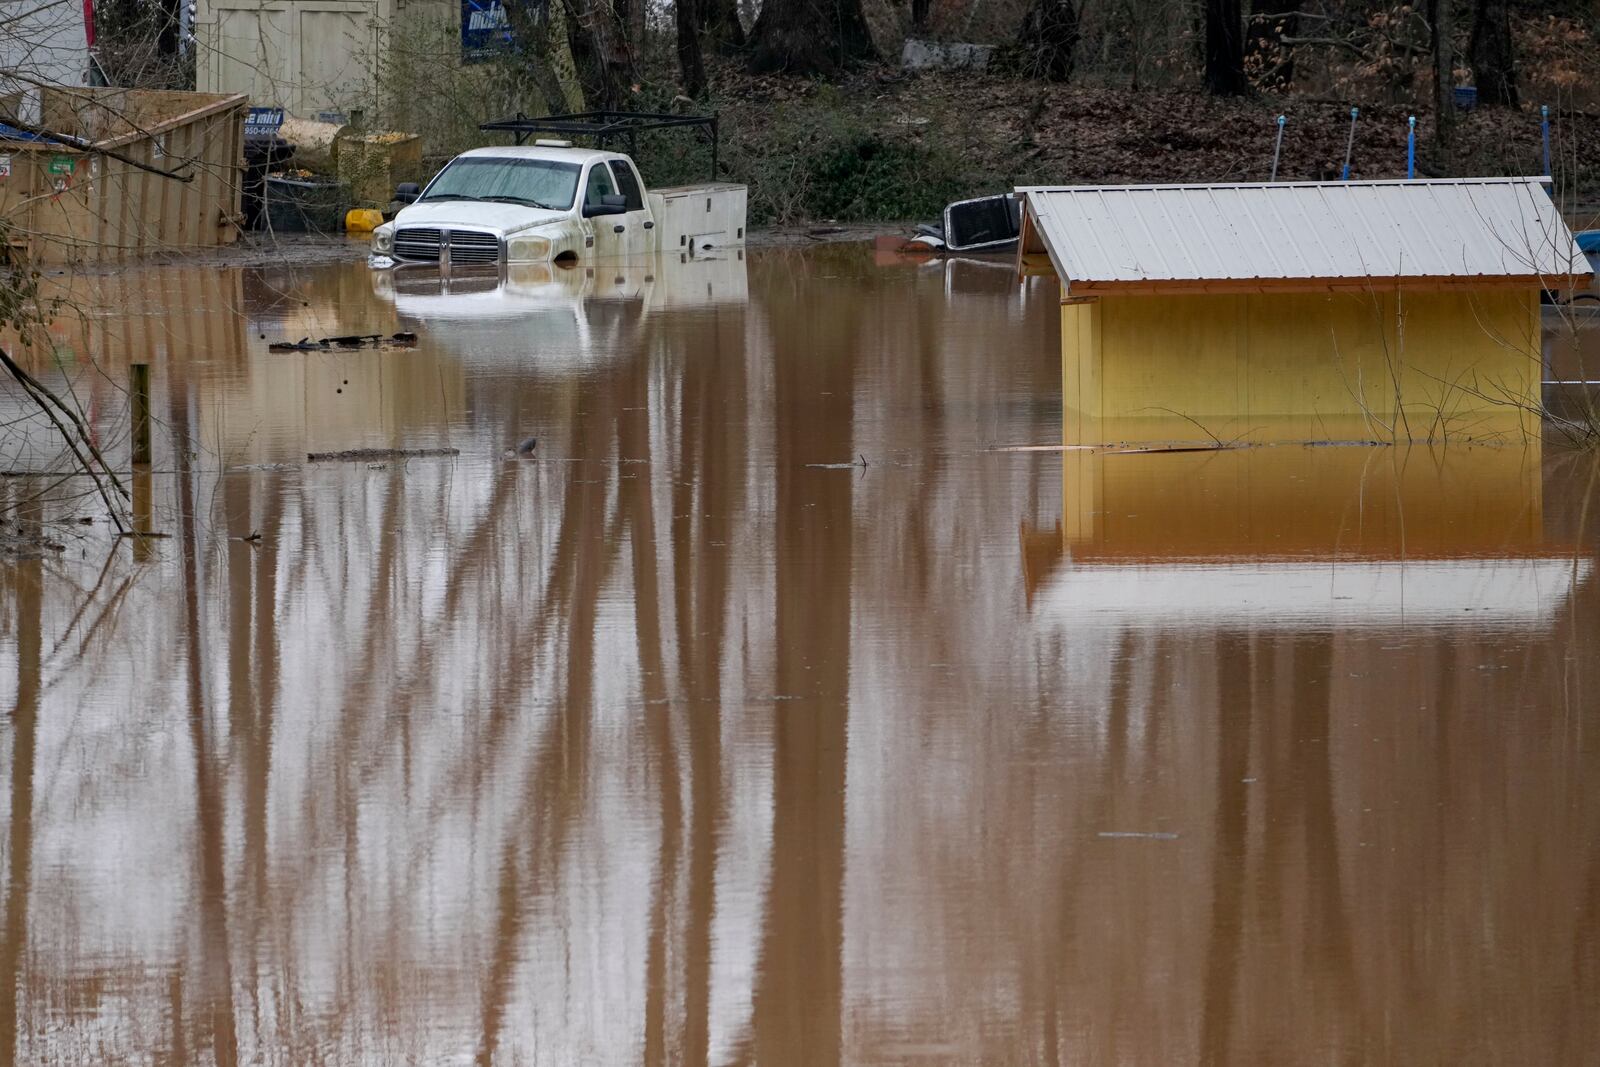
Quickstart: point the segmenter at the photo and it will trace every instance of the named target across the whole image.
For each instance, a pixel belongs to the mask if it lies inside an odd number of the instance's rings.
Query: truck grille
[[[441,230],[426,228],[403,228],[396,231],[394,248],[397,258],[430,262],[436,262],[440,259]]]
[[[498,262],[500,253],[500,241],[494,234],[470,231],[452,230],[449,235],[450,260],[453,265],[484,264],[492,264]]]
[[[441,258],[441,248],[448,245],[451,264],[456,265],[477,265],[498,263],[500,256],[500,241],[494,234],[467,230],[443,230],[432,228],[408,227],[397,230],[394,246],[396,257],[407,261],[437,263]]]

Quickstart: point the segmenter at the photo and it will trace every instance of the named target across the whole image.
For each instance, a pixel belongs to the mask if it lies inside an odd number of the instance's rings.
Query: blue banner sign
[[[469,62],[486,59],[497,53],[509,51],[514,41],[510,18],[504,0],[462,0],[461,29],[462,60]]]
[[[272,107],[251,107],[245,119],[244,132],[246,138],[268,138],[276,135],[284,120],[284,109]]]
[[[476,62],[515,50],[517,28],[542,25],[548,12],[548,0],[462,0],[461,17],[461,45],[463,62]]]

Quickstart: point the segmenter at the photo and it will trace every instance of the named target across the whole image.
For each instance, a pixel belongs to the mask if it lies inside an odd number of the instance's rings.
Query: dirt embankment
[[[821,218],[848,220],[926,216],[934,202],[1028,184],[1112,184],[1258,181],[1270,178],[1279,114],[1285,117],[1279,180],[1337,180],[1343,174],[1353,106],[1360,108],[1349,153],[1351,178],[1405,178],[1409,116],[1416,114],[1419,176],[1480,176],[1545,172],[1539,107],[1459,111],[1448,150],[1436,145],[1433,114],[1426,108],[1298,95],[1221,99],[1193,91],[1087,88],[955,72],[909,75],[887,67],[861,71],[835,84],[781,77],[754,77],[724,65],[714,75],[713,100],[722,117],[725,165],[731,177],[751,183],[753,219],[787,222]],[[1581,110],[1551,114],[1553,167],[1562,204],[1592,203],[1600,189],[1600,161],[1587,146],[1600,143],[1600,115]],[[905,187],[893,188],[895,171],[905,175]]]

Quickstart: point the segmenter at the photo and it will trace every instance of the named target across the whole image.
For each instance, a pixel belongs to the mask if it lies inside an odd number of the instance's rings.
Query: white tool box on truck
[[[650,193],[650,199],[656,224],[658,249],[664,252],[681,251],[693,254],[702,249],[744,244],[747,209],[747,186],[728,183],[707,183],[661,189]]]

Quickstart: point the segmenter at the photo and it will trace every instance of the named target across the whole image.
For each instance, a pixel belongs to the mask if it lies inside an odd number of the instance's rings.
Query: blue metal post
[[[1348,181],[1350,177],[1350,166],[1353,148],[1353,141],[1359,109],[1353,106],[1350,110],[1351,123],[1347,140],[1347,148],[1341,180]]]
[[[1415,116],[1410,116],[1409,123],[1407,154],[1407,179],[1413,179],[1415,175],[1416,121]]]
[[[1541,109],[1542,136],[1544,159],[1544,176],[1554,177],[1551,165],[1551,152],[1549,110],[1546,104]]]
[[[1277,118],[1277,133],[1272,166],[1271,181],[1276,181],[1286,118],[1281,113]]]

